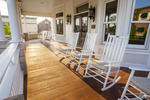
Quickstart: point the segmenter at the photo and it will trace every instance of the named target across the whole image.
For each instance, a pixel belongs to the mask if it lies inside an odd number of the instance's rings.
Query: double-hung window
[[[62,35],[63,35],[63,26],[64,28],[63,23],[64,25],[63,20],[63,12],[59,13],[57,13],[56,16],[56,33]]]
[[[106,41],[108,34],[115,35],[116,30],[117,18],[117,10],[118,6],[117,8],[118,2],[118,0],[106,0],[105,5],[105,16],[103,25],[104,27],[103,31],[104,35],[104,41]]]
[[[130,33],[129,44],[130,48],[132,46],[134,48],[146,48],[147,46],[148,41],[147,43],[147,41],[149,36],[148,36],[150,33],[150,0],[134,0],[133,7],[133,15],[131,21]]]

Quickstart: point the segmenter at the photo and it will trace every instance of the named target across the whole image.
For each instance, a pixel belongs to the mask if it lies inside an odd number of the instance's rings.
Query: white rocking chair
[[[85,78],[92,77],[98,81],[99,82],[103,84],[103,88],[100,90],[104,91],[112,87],[120,78],[119,76],[118,78],[118,73],[120,68],[120,64],[122,60],[125,50],[126,46],[128,42],[128,36],[122,36],[108,35],[107,41],[106,42],[104,48],[103,54],[101,56],[96,54],[94,55],[96,56],[100,59],[96,60],[92,60],[91,57],[93,56],[92,54],[90,58],[89,56],[89,59],[85,72],[84,76]],[[109,76],[112,74],[116,74],[115,75],[113,78]],[[98,76],[104,79],[104,81],[103,81],[97,77]]]
[[[145,78],[147,77],[138,77],[134,76],[135,71],[145,71],[150,72],[150,67],[144,67],[141,65],[130,65],[133,67],[129,67],[131,70],[131,72],[125,87],[121,97],[119,100],[150,100],[150,74],[149,72],[149,77]],[[136,94],[134,90],[134,92],[129,89],[129,87],[131,87],[135,89],[137,93]]]
[[[83,59],[88,58],[89,58],[89,57],[93,52],[95,45],[96,41],[97,33],[87,33],[84,43],[83,47],[81,51],[77,51],[76,49],[76,51],[72,51],[70,56],[69,59],[69,64],[73,64],[77,65],[77,67],[76,71],[79,71],[80,69],[81,64],[85,62],[82,62]],[[76,62],[71,62],[74,61]]]
[[[50,32],[48,31],[43,31],[42,34],[42,39],[44,40],[49,39],[50,35]]]
[[[58,48],[58,54],[55,54],[58,56],[63,53],[64,54],[66,55],[64,56],[59,56],[63,58],[62,59],[64,58],[65,60],[68,56],[69,57],[70,54],[68,53],[74,51],[75,50],[77,46],[77,42],[79,37],[79,33],[73,33],[70,37],[67,44],[67,47],[62,47]]]

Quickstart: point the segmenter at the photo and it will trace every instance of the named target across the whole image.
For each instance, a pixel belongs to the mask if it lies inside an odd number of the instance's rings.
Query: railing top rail
[[[1,80],[2,82],[4,76],[9,64],[10,63],[13,56],[19,44],[17,43],[11,43],[2,53],[1,55],[0,53],[0,83],[1,85]]]

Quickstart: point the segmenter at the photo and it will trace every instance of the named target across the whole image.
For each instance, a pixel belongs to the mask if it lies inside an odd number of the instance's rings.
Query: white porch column
[[[7,0],[7,4],[9,17],[10,27],[11,31],[11,35],[12,39],[11,42],[21,42],[21,33],[19,27],[20,29],[19,24],[19,20],[18,19],[19,17],[17,11],[16,0]]]
[[[26,30],[26,16],[24,16],[24,33],[28,32]]]
[[[0,15],[0,41],[6,41],[5,35],[4,32],[3,25],[1,17],[1,13]]]

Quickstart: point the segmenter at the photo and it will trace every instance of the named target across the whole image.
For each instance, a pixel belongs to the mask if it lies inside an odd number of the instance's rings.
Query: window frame
[[[116,17],[116,21],[106,22],[105,20],[106,14],[105,16],[106,12],[106,7],[107,3],[115,1],[116,0],[105,0],[104,3],[104,11],[103,16],[104,14],[103,19],[103,29],[102,33],[103,31],[102,39],[103,43],[107,42],[105,40],[105,25],[108,24],[116,24],[116,28],[115,33],[116,36],[117,27],[118,21],[118,17],[120,5],[118,4],[120,4],[120,0],[118,0],[117,5]]]
[[[148,39],[150,39],[150,21],[135,21],[133,20],[135,7],[136,3],[136,0],[133,0],[132,4],[132,8],[130,20],[129,28],[128,32],[130,37],[130,34],[132,23],[138,24],[137,23],[149,24],[147,30],[145,41],[144,45],[133,44],[129,44],[128,42],[128,48],[139,49],[148,49]]]
[[[64,26],[65,28],[64,23],[64,17],[63,16],[61,17],[57,17],[55,21],[56,23],[56,33],[57,35],[61,35],[64,36]],[[57,31],[57,20],[60,20],[60,18],[63,22],[63,34],[58,34]]]

